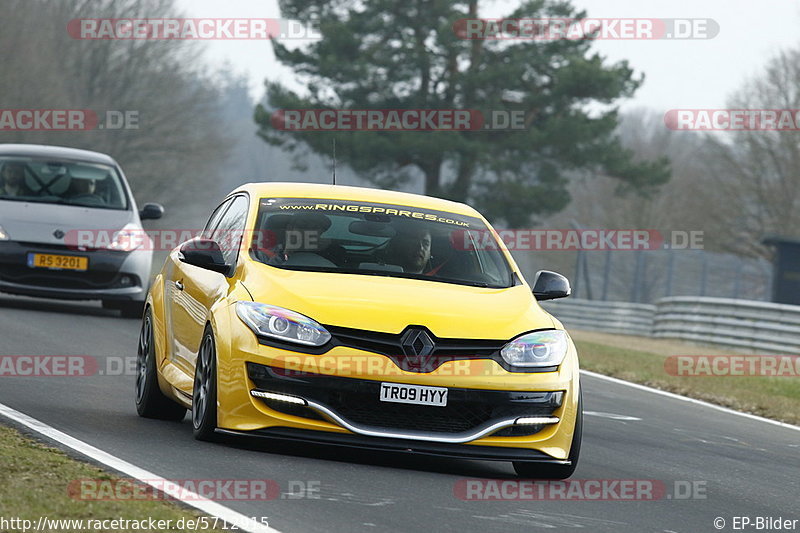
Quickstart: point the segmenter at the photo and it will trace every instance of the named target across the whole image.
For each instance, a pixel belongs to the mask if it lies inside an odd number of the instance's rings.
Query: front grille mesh
[[[379,401],[380,382],[309,374],[302,378],[287,378],[274,369],[248,362],[248,374],[259,390],[296,395],[326,406],[347,421],[356,425],[382,430],[415,431],[448,434],[470,432],[486,424],[503,419],[531,416],[551,416],[557,405],[542,401],[541,395],[548,393],[512,393],[466,389],[449,389],[447,406],[428,406]],[[324,419],[311,408],[289,403],[264,399],[264,404],[276,411],[301,417],[315,419]],[[518,426],[512,430],[500,430],[499,436],[516,436],[536,434],[543,426]]]

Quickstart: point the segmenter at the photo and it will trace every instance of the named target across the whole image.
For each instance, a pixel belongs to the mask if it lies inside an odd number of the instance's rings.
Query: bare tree
[[[756,257],[768,257],[771,251],[760,243],[766,235],[773,234],[800,237],[800,133],[785,131],[741,131],[722,136],[708,136],[706,140],[706,160],[708,173],[714,188],[716,215],[726,223],[719,227],[722,246],[728,251]],[[748,82],[729,100],[728,107],[738,109],[800,109],[800,49],[792,49],[780,53],[768,62],[762,74]]]
[[[632,193],[621,194],[615,181],[606,177],[589,177],[575,176],[570,189],[572,201],[565,211],[545,221],[547,226],[559,225],[568,227],[570,221],[575,220],[584,227],[607,228],[633,228],[667,230],[705,230],[707,221],[697,200],[699,191],[705,186],[699,162],[702,152],[702,139],[689,132],[676,132],[665,128],[662,114],[646,109],[638,109],[623,114],[618,132],[622,145],[633,153],[636,160],[654,160],[665,158],[669,161],[672,173],[670,181],[662,185],[653,194],[643,195]]]
[[[112,130],[107,128],[84,132],[2,132],[0,139],[5,142],[28,142],[64,145],[109,153],[124,166],[137,198],[186,201],[217,187],[208,187],[219,177],[229,146],[218,101],[219,93],[210,75],[199,67],[202,50],[196,42],[173,40],[83,40],[71,38],[66,27],[70,20],[82,18],[163,18],[180,16],[172,0],[11,0],[12,6],[6,8],[4,24],[11,30],[0,32],[3,62],[0,68],[3,108],[92,109],[103,119],[107,111],[130,111],[138,115],[138,128]]]

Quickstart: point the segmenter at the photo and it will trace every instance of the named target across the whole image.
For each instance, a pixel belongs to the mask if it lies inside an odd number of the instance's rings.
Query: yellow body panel
[[[255,387],[246,374],[247,361],[280,368],[297,369],[299,364],[320,374],[341,375],[357,379],[458,388],[509,391],[566,391],[562,406],[553,414],[561,420],[530,437],[485,437],[464,445],[527,448],[541,451],[559,460],[568,458],[577,412],[579,389],[578,357],[570,339],[567,356],[556,372],[508,372],[492,360],[447,362],[431,373],[403,372],[386,356],[338,346],[321,356],[302,354],[260,344],[251,330],[236,315],[235,302],[250,299],[289,309],[307,316],[321,324],[397,334],[410,325],[425,326],[438,338],[510,340],[524,333],[540,329],[563,329],[562,325],[539,306],[508,251],[500,244],[504,255],[523,283],[506,289],[493,289],[403,278],[350,274],[295,271],[273,267],[253,260],[248,254],[249,238],[243,239],[235,272],[230,278],[186,265],[181,266],[172,253],[149,293],[148,304],[153,312],[160,387],[164,393],[188,407],[193,381],[193,360],[180,352],[196,350],[200,340],[196,332],[211,326],[217,343],[218,427],[243,432],[276,426],[345,433],[350,431],[332,423],[297,417],[274,411],[248,393]],[[462,204],[424,196],[363,188],[293,183],[248,184],[237,191],[250,195],[247,229],[253,227],[260,198],[337,199],[391,204],[443,211],[484,219],[474,209]],[[187,287],[181,296],[180,309],[194,310],[191,316],[171,310],[169,283],[179,274]],[[190,338],[175,349],[175,334]]]

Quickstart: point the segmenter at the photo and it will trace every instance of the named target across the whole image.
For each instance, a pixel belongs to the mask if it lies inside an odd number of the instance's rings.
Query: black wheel
[[[180,421],[184,418],[186,411],[184,407],[166,397],[159,388],[155,360],[155,347],[151,313],[149,308],[143,317],[138,346],[136,369],[136,406],[138,414],[142,417],[176,421]]]
[[[568,458],[570,461],[570,465],[524,462],[513,462],[514,469],[518,476],[531,479],[567,479],[573,474],[577,466],[581,448],[583,419],[582,390],[579,394],[578,410],[575,428]]]
[[[116,310],[120,311],[121,318],[142,318],[144,307],[144,302],[138,301],[121,301],[105,300],[101,302],[104,309]]]
[[[217,392],[216,381],[217,371],[215,342],[211,328],[207,327],[202,340],[196,362],[192,408],[193,435],[197,440],[210,441],[219,440],[215,430],[217,426]]]
[[[133,301],[127,302],[120,302],[118,309],[120,310],[120,314],[122,318],[141,318],[144,308],[144,302]]]

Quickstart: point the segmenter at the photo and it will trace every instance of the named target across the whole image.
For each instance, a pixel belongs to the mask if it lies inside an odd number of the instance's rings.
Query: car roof
[[[262,198],[295,198],[304,199],[313,198],[337,200],[346,200],[392,204],[437,210],[476,217],[480,217],[479,213],[471,207],[465,204],[448,200],[423,195],[365,187],[361,187],[300,182],[246,183],[231,193],[246,192],[252,196]]]
[[[72,160],[113,165],[117,165],[114,159],[107,155],[102,153],[92,151],[59,146],[28,144],[0,144],[0,156],[39,157],[45,157],[57,159]]]

